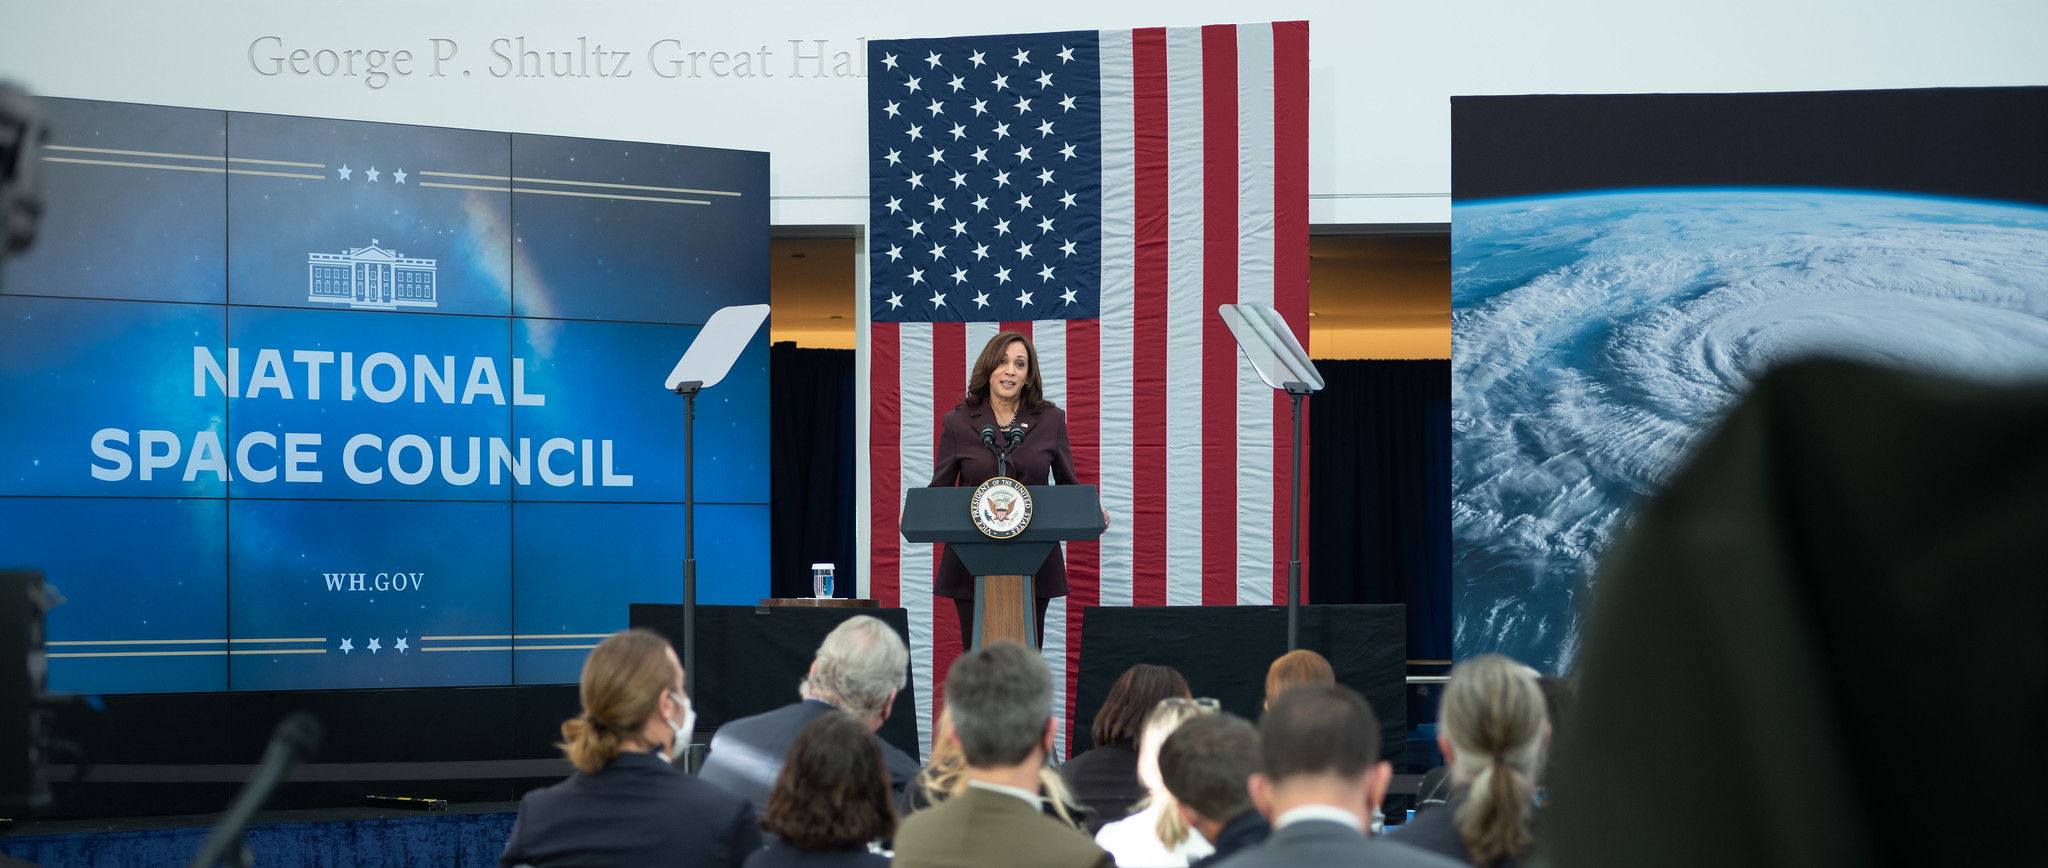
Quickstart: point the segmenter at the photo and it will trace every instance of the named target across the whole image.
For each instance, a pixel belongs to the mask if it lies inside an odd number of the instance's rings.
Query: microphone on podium
[[[981,442],[987,448],[993,450],[997,449],[996,442],[997,428],[992,425],[986,425],[981,431]]]

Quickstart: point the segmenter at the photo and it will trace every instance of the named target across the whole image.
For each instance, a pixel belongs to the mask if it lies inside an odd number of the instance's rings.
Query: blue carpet
[[[448,814],[335,822],[276,823],[251,825],[244,838],[259,868],[409,868],[416,865],[444,868],[494,868],[516,817],[515,813]],[[144,866],[184,867],[207,838],[209,827],[184,827],[153,830],[10,837],[0,838],[0,853],[47,868],[140,868]]]

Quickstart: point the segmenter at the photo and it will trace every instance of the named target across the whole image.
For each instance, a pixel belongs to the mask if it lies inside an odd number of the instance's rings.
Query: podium
[[[901,530],[903,538],[909,542],[946,544],[976,578],[972,650],[988,642],[1009,639],[1035,648],[1033,575],[1061,541],[1098,539],[1106,529],[1096,487],[1077,485],[1026,486],[1033,504],[1030,524],[1021,532],[1007,539],[993,539],[976,527],[969,510],[976,490],[974,486],[914,488],[907,491]]]

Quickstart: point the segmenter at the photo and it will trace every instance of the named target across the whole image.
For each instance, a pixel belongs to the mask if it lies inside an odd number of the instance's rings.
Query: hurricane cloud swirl
[[[1576,598],[1598,558],[1626,527],[1632,508],[1658,489],[1691,447],[1765,370],[1800,358],[1824,356],[1986,379],[2048,377],[2048,209],[1877,193],[1791,190],[1667,190],[1457,204],[1453,220],[1453,642],[1458,657],[1497,649],[1552,671],[1570,670],[1581,642]]]

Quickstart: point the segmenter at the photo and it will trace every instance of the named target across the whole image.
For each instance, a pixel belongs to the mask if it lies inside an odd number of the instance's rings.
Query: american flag
[[[1215,310],[1223,303],[1276,305],[1307,344],[1308,25],[1285,23],[877,41],[868,44],[870,208],[870,594],[882,605],[908,608],[920,733],[929,746],[945,670],[960,652],[956,611],[932,595],[936,547],[902,541],[897,522],[905,488],[929,483],[940,420],[965,391],[975,355],[1001,329],[1025,332],[1038,350],[1046,397],[1066,410],[1078,476],[1099,486],[1112,525],[1101,540],[1065,546],[1071,596],[1053,601],[1043,651],[1056,676],[1056,708],[1073,721],[1082,608],[1097,605],[1224,605],[1284,603],[1287,556],[1288,403],[1253,374]]]

